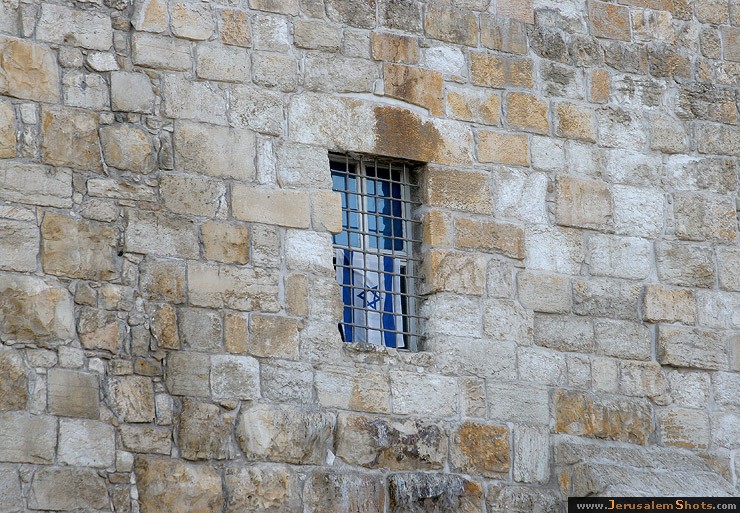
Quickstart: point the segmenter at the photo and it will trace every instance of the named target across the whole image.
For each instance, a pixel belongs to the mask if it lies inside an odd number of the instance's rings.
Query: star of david
[[[380,296],[377,290],[377,286],[365,291],[358,294],[358,298],[362,299],[365,303],[366,306],[373,309],[377,309],[378,303],[380,300]],[[369,292],[372,296],[370,301],[367,300],[366,292]]]

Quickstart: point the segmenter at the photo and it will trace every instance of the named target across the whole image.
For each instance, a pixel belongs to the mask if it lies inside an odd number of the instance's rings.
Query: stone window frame
[[[400,291],[391,293],[393,298],[406,298],[402,310],[403,325],[400,330],[379,328],[381,337],[387,333],[402,334],[404,347],[353,340],[347,342],[342,331],[348,306],[343,302],[343,315],[338,324],[338,328],[346,346],[362,349],[373,347],[379,350],[393,349],[417,354],[422,348],[422,326],[421,305],[422,301],[421,282],[422,250],[421,191],[420,180],[424,164],[404,159],[342,151],[328,151],[334,193],[358,195],[362,203],[356,211],[362,224],[358,231],[350,229],[349,233],[359,237],[362,249],[358,250],[363,255],[380,255],[400,261],[405,270],[400,272],[403,283]],[[400,186],[400,194],[397,200],[402,211],[400,217],[393,215],[377,215],[367,208],[368,198],[376,200],[383,197],[377,190],[374,194],[367,192],[368,179],[373,180],[368,174],[369,168],[376,177],[382,171],[389,170],[389,180],[379,178],[379,182]],[[401,221],[402,235],[397,237],[394,228],[390,238],[370,233],[368,220],[374,217]],[[356,165],[359,191],[337,190],[334,186],[335,173],[345,174],[350,164]],[[342,232],[333,236],[333,247],[335,251],[333,258],[334,268],[337,269],[337,251],[355,248],[349,243],[349,234],[347,245],[337,244],[337,238],[345,234],[345,221],[349,222],[347,202],[343,197],[342,210]],[[367,240],[379,238],[391,240],[393,246],[390,250],[368,249]],[[395,277],[398,271],[394,268],[388,275]],[[403,249],[394,248],[399,240]],[[399,172],[397,180],[392,177],[395,171]],[[350,308],[353,312],[359,309],[352,304]],[[348,324],[354,327],[364,328],[359,324]],[[345,171],[338,170],[341,165],[345,165]]]

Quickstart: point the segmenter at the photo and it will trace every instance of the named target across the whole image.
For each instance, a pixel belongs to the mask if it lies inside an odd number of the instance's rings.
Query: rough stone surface
[[[281,511],[296,511],[299,503],[299,486],[298,476],[289,468],[281,466],[250,466],[238,468],[228,468],[225,473],[224,482],[227,495],[226,511],[230,513],[245,512],[255,512],[277,513]]]
[[[32,509],[51,510],[96,509],[107,508],[109,503],[105,480],[92,469],[78,469],[71,467],[46,467],[40,469],[34,474],[28,499],[29,505]]]

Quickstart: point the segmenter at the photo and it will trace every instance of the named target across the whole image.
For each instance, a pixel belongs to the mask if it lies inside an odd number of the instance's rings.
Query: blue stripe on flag
[[[394,301],[393,290],[393,278],[394,262],[392,257],[383,257],[384,285],[385,296],[383,304],[382,324],[384,331],[384,341],[386,346],[395,348],[397,345],[395,329]]]
[[[353,273],[351,267],[351,259],[352,255],[350,250],[343,250],[343,259],[342,294],[344,306],[343,313],[344,322],[343,326],[345,342],[353,342],[352,312],[353,278]]]

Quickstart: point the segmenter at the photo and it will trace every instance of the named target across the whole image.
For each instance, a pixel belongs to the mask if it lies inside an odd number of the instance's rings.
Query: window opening
[[[419,297],[417,293],[418,259],[413,248],[421,241],[414,238],[419,222],[412,217],[419,202],[415,199],[418,185],[412,182],[412,174],[408,163],[353,156],[330,154],[330,162],[333,190],[342,194],[342,232],[333,237],[336,278],[342,290],[343,316],[338,328],[344,342],[363,342],[413,350],[419,349]]]

